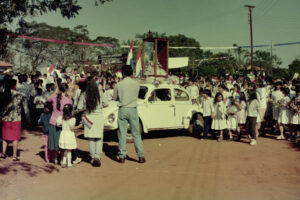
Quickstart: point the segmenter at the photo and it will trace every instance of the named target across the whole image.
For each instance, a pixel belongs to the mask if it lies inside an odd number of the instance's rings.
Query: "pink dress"
[[[53,108],[52,114],[50,120],[49,124],[56,126],[56,122],[57,118],[58,117],[63,115],[63,109],[66,104],[71,104],[72,106],[72,100],[67,97],[63,95],[62,96],[60,103],[61,104],[60,106],[60,110],[57,109],[57,94],[54,94],[49,97],[48,102],[52,102]]]
[[[241,111],[240,109],[237,113],[237,120],[238,124],[245,124],[246,122],[247,113],[246,112],[246,104],[243,100],[240,104],[241,106]]]

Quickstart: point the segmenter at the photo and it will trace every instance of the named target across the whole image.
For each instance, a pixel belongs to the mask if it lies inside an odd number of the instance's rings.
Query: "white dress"
[[[279,111],[278,102],[280,100],[284,97],[283,93],[279,90],[275,90],[277,91],[273,91],[272,94],[271,98],[273,102],[273,118],[274,120],[278,120],[279,115]]]
[[[212,125],[211,128],[215,130],[223,130],[227,128],[226,118],[225,116],[226,112],[226,108],[225,104],[221,101],[214,105],[214,117],[212,121]]]
[[[235,114],[231,114],[233,115],[228,115],[227,124],[228,131],[229,130],[236,130],[237,128],[237,115]],[[235,107],[237,106],[230,106],[228,109],[228,111],[232,113],[235,113],[239,110]]]
[[[295,113],[294,113],[291,118],[291,124],[295,125],[299,125],[300,123],[300,114],[298,113],[299,114]]]
[[[242,109],[237,112],[237,120],[238,124],[245,124],[246,122],[247,115],[246,110],[246,105],[245,101],[241,101],[243,102],[240,102],[241,108]]]
[[[57,123],[58,127],[60,125],[62,126],[62,130],[60,134],[59,143],[59,147],[62,149],[76,149],[77,147],[75,133],[70,129],[75,126],[75,122],[76,122],[75,118],[72,118],[66,121],[62,119],[62,115],[57,118]]]
[[[282,106],[279,106],[279,113],[278,122],[284,124],[290,124],[291,117],[291,113],[287,106],[290,101],[290,98],[287,96],[286,96],[280,100],[279,103]]]
[[[295,97],[296,99],[293,98],[293,99],[290,104],[291,120],[290,124],[295,125],[299,125],[300,123],[300,114],[299,109],[300,105],[298,104],[300,104],[300,100],[298,96],[298,98],[296,97]]]

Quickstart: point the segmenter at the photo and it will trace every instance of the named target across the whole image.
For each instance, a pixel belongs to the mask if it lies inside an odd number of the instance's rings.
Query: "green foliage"
[[[79,4],[77,0],[50,0],[52,1],[46,0],[1,0],[0,5],[1,11],[0,20],[0,24],[11,23],[16,19],[20,19],[22,21],[25,17],[30,16],[43,15],[42,14],[59,10],[63,17],[71,18],[75,17],[82,8]],[[94,0],[96,6],[98,3],[102,4],[112,0]]]
[[[219,72],[218,68],[216,66],[212,65],[203,65],[198,68],[198,72],[199,76],[206,77],[218,76]]]
[[[277,56],[273,54],[271,57],[271,53],[266,51],[259,50],[254,52],[254,56],[253,60],[254,66],[262,68],[267,72],[272,72],[272,68],[278,68],[279,66],[282,62]],[[249,64],[250,66],[250,63]]]
[[[298,73],[299,75],[300,71],[300,59],[298,58],[296,58],[296,60],[295,58],[289,66],[289,70],[291,71],[291,73],[295,74],[293,73]]]
[[[90,61],[97,61],[99,54],[103,54],[110,53],[117,48],[104,47],[82,46],[75,45],[71,44],[65,44],[53,43],[30,40],[17,39],[15,43],[18,47],[17,49],[21,54],[25,55],[25,62],[32,66],[33,71],[40,67],[44,65],[55,64],[57,68],[66,68],[70,64],[75,63],[77,66],[81,64],[86,63]],[[51,26],[45,23],[39,23],[33,22],[27,24],[25,28],[20,28],[18,31],[28,36],[47,38],[69,41],[75,41],[103,43],[113,44],[117,47],[119,47],[119,43],[116,38],[99,36],[94,40],[90,40],[88,29],[86,25],[80,25],[76,26],[73,30],[57,26],[58,27]]]
[[[276,67],[277,68],[273,68],[272,71],[272,78],[277,79],[284,79],[288,80],[292,78],[292,74],[290,70],[282,68]]]
[[[62,17],[73,18],[77,16],[82,8],[79,4],[77,0],[0,0],[0,40],[1,44],[0,53],[0,58],[6,56],[7,52],[8,42],[11,40],[7,36],[10,31],[6,27],[14,21],[14,20],[18,22],[20,28],[26,28],[27,22],[23,19],[26,17],[33,17],[38,15],[42,15],[49,12],[55,12],[60,11]],[[113,1],[111,0],[94,0],[94,4],[97,6],[106,2]]]

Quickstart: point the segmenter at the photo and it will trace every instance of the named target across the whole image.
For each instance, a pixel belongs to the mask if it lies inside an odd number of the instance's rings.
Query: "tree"
[[[249,58],[250,53],[247,50],[240,47],[236,44],[233,44],[234,47],[238,47],[237,48],[233,50],[236,61],[237,67],[240,69],[247,69],[247,63],[251,62],[250,61]]]
[[[74,63],[78,66],[78,65],[90,62],[97,62],[98,56],[100,54],[109,52],[113,48],[103,47],[82,46],[72,45],[72,41],[93,42],[102,42],[111,44],[112,43],[118,47],[118,40],[114,38],[98,36],[94,41],[89,38],[89,34],[87,26],[82,25],[78,25],[72,30],[68,28],[51,26],[45,23],[39,23],[33,22],[27,24],[27,28],[20,30],[24,34],[28,36],[47,38],[62,40],[71,41],[70,44],[51,43],[33,40],[29,40],[17,39],[15,44],[19,46],[16,48],[21,54],[25,55],[23,60],[31,66],[33,71],[43,65],[55,64],[59,68],[65,68]]]
[[[300,59],[298,58],[297,58],[293,60],[291,64],[289,64],[289,69],[292,74],[296,73],[300,73]]]
[[[205,58],[200,62],[198,70],[199,70],[199,75],[204,76],[209,76],[207,77],[214,76],[224,76],[228,73],[232,74],[236,73],[237,69],[236,60],[230,52],[217,53],[213,54],[212,52],[208,51],[209,52],[204,52]]]
[[[26,27],[26,22],[24,18],[30,16],[42,15],[42,14],[55,11],[60,11],[62,17],[71,18],[78,16],[78,12],[83,8],[79,5],[77,0],[50,0],[52,1],[46,0],[0,0],[0,40],[1,44],[0,53],[0,57],[5,57],[7,53],[7,49],[10,39],[7,35],[13,32],[7,29],[8,25],[17,20],[18,24],[21,29]],[[103,4],[113,0],[94,0],[95,5]]]
[[[279,66],[282,62],[277,56],[273,54],[272,56],[271,56],[270,52],[265,51],[261,50],[258,50],[254,52],[254,58],[253,60],[254,66],[262,68],[267,72],[269,73],[272,72],[273,67],[274,68],[278,68]],[[248,63],[249,65],[251,64],[249,63]]]
[[[277,79],[284,79],[289,80],[291,78],[291,74],[289,70],[283,68],[275,67],[277,68],[272,68],[272,78]]]

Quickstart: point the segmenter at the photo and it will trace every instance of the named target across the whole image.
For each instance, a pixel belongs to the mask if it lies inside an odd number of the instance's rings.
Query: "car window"
[[[189,101],[189,97],[187,93],[185,91],[178,89],[174,89],[175,101]]]
[[[145,99],[146,97],[147,91],[148,93],[148,88],[144,86],[140,86],[140,88],[138,96],[139,99]]]
[[[149,101],[170,101],[171,99],[171,90],[169,89],[156,89],[152,91],[149,98]]]

